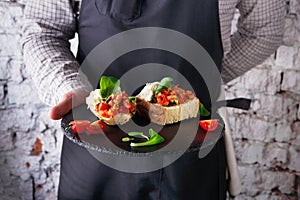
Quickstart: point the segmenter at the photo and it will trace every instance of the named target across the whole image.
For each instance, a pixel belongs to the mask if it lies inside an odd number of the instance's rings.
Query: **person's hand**
[[[77,106],[85,102],[85,97],[89,96],[88,95],[88,92],[82,89],[78,89],[80,90],[76,90],[66,93],[58,104],[51,108],[49,112],[49,117],[53,120],[58,120],[60,119],[72,109],[72,108]]]

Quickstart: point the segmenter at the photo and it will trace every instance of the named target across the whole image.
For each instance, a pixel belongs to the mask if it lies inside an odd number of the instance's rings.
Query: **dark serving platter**
[[[61,122],[61,126],[67,138],[79,145],[91,150],[108,153],[115,154],[148,153],[152,153],[157,151],[171,153],[169,152],[188,151],[192,151],[202,149],[212,145],[220,138],[223,133],[224,127],[222,119],[217,115],[220,123],[215,131],[207,132],[198,126],[198,122],[199,118],[190,119],[174,124],[162,126],[151,123],[145,119],[135,115],[127,124],[118,126],[111,126],[107,125],[103,133],[97,134],[93,134],[86,132],[79,134],[75,133],[70,129],[66,129],[71,120],[75,120],[84,119],[92,122],[98,120],[94,114],[88,110],[86,104],[82,104],[74,109],[64,116]],[[127,132],[134,131],[143,131],[144,133],[151,128],[159,133],[165,140],[163,143],[157,145],[145,147],[136,147],[134,148],[130,146],[130,142],[122,142],[122,138],[127,136]]]

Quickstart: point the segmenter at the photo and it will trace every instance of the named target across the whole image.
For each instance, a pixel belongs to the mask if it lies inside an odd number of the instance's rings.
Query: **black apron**
[[[151,172],[134,174],[118,171],[108,167],[97,160],[84,148],[79,146],[64,137],[61,161],[61,172],[58,199],[110,199],[114,200],[165,199],[175,200],[180,199],[226,199],[226,183],[225,179],[226,159],[223,137],[218,141],[213,149],[205,158],[198,159],[198,151],[190,151],[184,154],[177,160],[167,167]],[[159,27],[171,29],[187,35],[203,46],[221,71],[223,52],[220,32],[218,8],[218,0],[195,0],[191,1],[183,0],[83,0],[82,2],[78,27],[79,39],[78,60],[81,64],[85,58],[98,44],[114,35],[127,30],[143,27]],[[197,95],[201,94],[201,102],[210,107],[211,103],[217,98],[218,92],[210,99],[206,88],[204,82],[188,61],[167,51],[155,49],[142,49],[130,52],[114,61],[106,70],[104,74],[120,77],[135,66],[147,63],[160,63],[172,67],[181,73],[191,81],[193,86],[198,85],[194,89]],[[215,85],[217,91],[220,85]]]

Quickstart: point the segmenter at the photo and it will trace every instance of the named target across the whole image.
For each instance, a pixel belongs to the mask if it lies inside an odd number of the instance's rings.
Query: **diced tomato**
[[[90,121],[86,120],[73,120],[75,121],[71,121],[69,124],[70,127],[71,125],[71,128],[74,132],[79,133],[83,133],[86,129],[87,125],[88,127],[90,123]]]
[[[116,101],[119,102],[121,102],[122,98],[122,96],[121,95],[117,95],[116,97]]]
[[[113,117],[115,117],[118,113],[119,115],[119,112],[116,108],[114,111],[113,109]]]
[[[120,113],[123,113],[128,114],[129,113],[129,109],[124,106],[120,106],[120,110],[119,108]]]
[[[102,102],[99,107],[99,110],[103,111],[108,109],[108,105],[106,103]]]
[[[123,104],[125,108],[129,109],[131,105],[130,101],[127,99],[123,101]]]
[[[111,118],[111,114],[110,116],[107,111],[105,113],[104,111],[101,115],[102,117],[107,118]]]
[[[195,96],[193,92],[188,90],[187,90],[185,94],[185,96],[189,99],[193,99]]]
[[[186,101],[186,98],[185,97],[181,97],[180,99],[179,97],[179,103],[182,104]]]
[[[169,102],[166,95],[161,93],[160,91],[156,97],[157,101],[160,105],[166,106],[170,103]]]
[[[105,123],[100,120],[98,120],[94,122],[90,124],[90,125],[86,127],[86,129],[89,133],[96,134],[103,133],[103,131],[104,131],[106,127]]]
[[[131,112],[135,110],[135,108],[134,104],[131,103],[129,108],[129,112]]]
[[[123,99],[127,99],[128,97],[129,96],[125,93],[127,92],[122,92],[122,95]]]
[[[212,119],[210,120],[201,120],[200,119],[199,124],[203,130],[204,129],[206,131],[212,131],[216,130],[216,129],[218,126],[218,120],[216,119]]]

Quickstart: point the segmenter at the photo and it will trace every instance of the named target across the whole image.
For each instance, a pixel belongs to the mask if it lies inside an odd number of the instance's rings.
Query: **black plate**
[[[220,138],[222,134],[224,126],[220,123],[217,129],[211,132],[207,132],[201,129],[198,125],[198,118],[190,119],[182,121],[183,122],[162,126],[147,122],[145,119],[135,115],[129,123],[121,126],[111,126],[107,125],[104,133],[97,134],[93,134],[86,132],[78,134],[69,129],[65,129],[71,121],[75,119],[85,119],[92,122],[97,120],[97,117],[93,113],[88,110],[86,105],[82,104],[74,109],[62,118],[61,126],[68,138],[79,145],[92,150],[109,153],[117,154],[136,153],[136,152],[145,153],[155,152],[159,149],[164,149],[168,144],[167,151],[170,152],[198,150],[201,148],[205,148],[210,145],[215,144],[216,140]],[[145,126],[149,127],[159,132],[159,134],[166,140],[162,143],[157,145],[145,147],[130,147],[130,142],[122,142],[122,138],[127,136],[126,132],[133,131],[141,131],[133,128],[132,123],[138,124],[140,127]],[[178,130],[181,130],[180,142],[175,143],[172,141],[178,133]],[[219,122],[223,122],[220,117]],[[196,135],[194,130],[197,130]],[[192,134],[193,130],[195,134]]]

